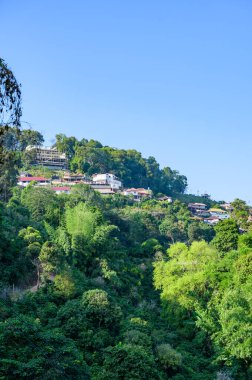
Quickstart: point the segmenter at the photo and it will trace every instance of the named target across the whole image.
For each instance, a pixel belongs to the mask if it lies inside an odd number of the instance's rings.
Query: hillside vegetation
[[[38,133],[20,130],[15,119],[12,126],[2,123],[1,132],[0,165],[0,271],[0,379],[17,379],[162,380],[248,380],[252,378],[252,333],[251,326],[252,304],[252,231],[247,204],[239,200],[234,201],[231,218],[220,222],[214,227],[192,218],[184,199],[186,179],[170,169],[160,169],[154,158],[144,159],[137,151],[123,151],[102,146],[97,142],[84,140],[80,141],[60,135],[57,139],[57,146],[67,152],[72,170],[81,170],[90,175],[98,171],[112,171],[121,178],[126,186],[150,186],[154,191],[176,196],[172,204],[152,199],[136,203],[119,194],[103,197],[86,185],[78,185],[68,194],[58,195],[49,188],[41,188],[32,183],[23,189],[16,186],[18,170],[29,166],[29,160],[25,153],[25,146],[42,138]]]

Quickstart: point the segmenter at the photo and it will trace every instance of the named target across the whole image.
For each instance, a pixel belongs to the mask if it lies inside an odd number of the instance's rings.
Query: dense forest
[[[80,140],[58,135],[56,141],[57,148],[67,153],[72,170],[92,174],[99,171],[110,171],[121,177],[126,186],[149,186],[157,193],[174,195],[174,202],[170,204],[153,199],[136,203],[119,194],[103,197],[86,185],[75,185],[70,194],[56,194],[51,189],[38,187],[32,183],[23,189],[16,186],[18,170],[30,166],[25,150],[28,143],[41,143],[43,139],[39,132],[20,129],[20,91],[16,80],[4,61],[0,61],[1,116],[0,183],[1,198],[0,209],[0,266],[1,270],[0,289],[0,379],[20,379],[161,380],[228,380],[235,379],[248,380],[252,378],[252,333],[251,326],[252,304],[252,225],[249,218],[249,209],[245,202],[236,200],[233,204],[232,218],[219,222],[214,228],[194,219],[188,209],[185,198],[186,178],[170,168],[160,169],[154,157],[145,159],[135,150],[125,151],[104,147],[96,141]]]

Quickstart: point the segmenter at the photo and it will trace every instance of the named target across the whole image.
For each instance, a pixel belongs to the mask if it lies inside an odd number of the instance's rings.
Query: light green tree
[[[161,298],[167,301],[172,301],[176,300],[177,303],[190,310],[194,309],[196,304],[200,303],[204,303],[208,293],[208,289],[211,284],[211,278],[206,269],[208,263],[219,259],[217,251],[202,240],[201,242],[195,242],[189,247],[182,243],[177,243],[171,246],[167,251],[169,260],[165,261],[157,261],[154,265],[154,282],[157,289],[161,289]]]

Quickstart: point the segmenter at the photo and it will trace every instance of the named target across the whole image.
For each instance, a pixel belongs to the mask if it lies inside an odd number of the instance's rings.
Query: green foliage
[[[207,308],[203,311],[198,310],[198,318],[197,325],[208,333],[213,341],[217,353],[217,357],[220,362],[225,362],[227,366],[230,366],[230,372],[237,378],[249,379],[249,374],[251,363],[251,352],[252,342],[251,319],[252,303],[251,294],[252,278],[249,262],[247,254],[243,254],[235,259],[235,265],[229,268],[230,272],[229,280],[226,284],[225,288],[218,289],[218,281],[216,281],[216,286],[211,298],[208,303]]]
[[[0,121],[0,126],[13,126],[20,127],[20,119],[22,114],[21,105],[21,93],[20,86],[17,81],[13,73],[2,58],[0,58],[0,98],[1,96],[0,113],[1,116]]]
[[[2,200],[7,201],[11,195],[11,189],[16,183],[17,171],[20,164],[19,155],[16,149],[16,145],[17,139],[20,133],[20,119],[22,115],[21,100],[21,93],[20,86],[11,70],[2,58],[0,58],[0,137],[0,201]]]
[[[120,287],[121,284],[116,271],[111,269],[109,266],[108,261],[105,259],[101,259],[100,262],[100,266],[103,278],[109,281],[110,284],[115,286],[116,287]]]
[[[168,251],[169,261],[159,261],[155,263],[154,278],[156,287],[160,289],[166,315],[168,319],[177,317],[177,326],[179,320],[183,327],[182,333],[187,332],[187,337],[192,325],[191,337],[195,336],[194,344],[203,344],[204,350],[208,339],[212,340],[215,353],[218,362],[224,362],[227,366],[231,366],[231,372],[238,376],[248,376],[251,359],[252,336],[251,323],[252,298],[251,297],[252,281],[250,239],[246,234],[240,240],[241,254],[233,251],[225,252],[225,255],[219,255],[216,250],[205,242],[195,242],[189,247],[181,243],[173,244]],[[196,326],[207,333],[201,342],[197,339],[198,334]],[[231,221],[231,226],[236,226],[235,222]],[[187,311],[191,313],[188,320]]]
[[[15,379],[17,378],[24,379],[33,378],[46,380],[62,378],[67,379],[89,379],[87,366],[83,359],[82,355],[75,345],[73,341],[64,337],[64,335],[57,330],[47,330],[42,328],[38,320],[22,316],[17,318],[10,318],[4,322],[0,322],[0,374],[1,378]]]
[[[224,253],[229,251],[233,249],[233,250],[237,249],[238,239],[239,235],[239,231],[237,223],[233,220],[231,219],[227,219],[218,223],[215,227],[216,236],[214,238],[212,242],[212,243],[219,251]]]
[[[185,205],[179,202],[180,201],[175,201],[174,203],[168,206],[167,210],[166,215],[159,227],[161,234],[165,236],[173,243],[180,241],[186,242],[188,237],[187,232],[189,221],[190,213]]]
[[[231,205],[233,209],[231,214],[232,218],[236,221],[239,226],[239,227],[247,229],[248,225],[249,209],[245,201],[244,201],[237,198],[231,203]]]
[[[27,146],[31,145],[33,146],[37,146],[42,145],[42,144],[44,141],[44,139],[41,133],[37,131],[29,129],[22,129],[19,139],[19,148],[22,152],[23,151],[25,150]]]
[[[78,271],[79,270],[68,268],[61,270],[61,273],[57,274],[54,279],[54,291],[57,296],[66,299],[70,299],[75,297],[76,296],[81,294],[86,287],[87,286],[87,282],[86,278],[83,273]]]
[[[151,338],[146,334],[138,330],[128,330],[124,335],[124,342],[127,344],[137,345],[141,346],[145,348],[145,350],[151,350],[152,344]]]
[[[157,355],[160,362],[164,368],[165,370],[172,369],[176,369],[181,366],[182,362],[182,355],[172,348],[170,344],[162,344],[158,346],[157,345],[156,351],[157,349]]]
[[[183,307],[187,308],[190,310],[194,308],[199,303],[205,302],[210,284],[210,277],[206,269],[207,263],[209,262],[218,260],[218,255],[215,249],[211,248],[206,242],[202,241],[200,242],[194,242],[189,249],[185,244],[179,243],[174,244],[167,252],[170,259],[169,261],[159,261],[155,263],[154,279],[155,285],[158,289],[162,289],[162,298],[166,300],[174,300]]]
[[[12,194],[12,188],[17,184],[18,169],[21,165],[20,156],[19,152],[16,149],[17,139],[20,132],[17,128],[13,127],[13,128],[6,126],[1,126],[0,122],[0,200],[7,202]]]
[[[85,308],[87,318],[91,320],[95,327],[109,327],[113,329],[116,328],[122,315],[120,307],[114,305],[110,299],[107,293],[103,290],[98,289],[94,289],[88,291],[83,294],[82,299],[82,303]]]
[[[21,201],[24,206],[28,209],[33,219],[37,222],[47,221],[52,225],[58,225],[60,218],[60,207],[59,200],[56,194],[51,190],[47,188],[35,187],[31,184],[25,188],[22,192],[21,197]]]
[[[57,228],[55,232],[55,242],[58,246],[61,250],[62,249],[66,256],[69,256],[71,253],[71,241],[69,234],[67,234],[67,231],[61,226]]]
[[[75,193],[67,197],[57,197],[37,187],[29,186],[26,190],[16,191],[7,204],[2,204],[0,216],[2,239],[0,243],[0,258],[3,286],[22,280],[33,290],[36,279],[41,288],[33,293],[21,291],[15,302],[2,306],[0,301],[0,318],[2,322],[13,324],[16,316],[27,318],[26,324],[38,326],[35,342],[31,332],[31,340],[41,347],[41,352],[31,351],[30,345],[24,340],[15,341],[15,348],[3,342],[3,376],[10,376],[11,371],[15,371],[15,377],[27,376],[40,378],[43,369],[45,376],[59,377],[57,365],[52,369],[51,364],[67,345],[69,350],[63,378],[85,378],[87,371],[84,359],[90,367],[92,379],[120,378],[137,379],[145,378],[156,379],[182,378],[212,380],[224,362],[234,376],[247,376],[250,362],[250,327],[251,300],[249,291],[251,271],[251,234],[235,236],[240,252],[220,252],[204,240],[211,240],[213,230],[207,226],[191,220],[187,207],[179,202],[162,206],[157,202],[149,201],[139,207],[122,203],[121,208],[115,208],[112,202],[102,202],[81,185]],[[44,338],[57,335],[54,342],[59,342],[60,347],[49,344],[50,356],[38,336]],[[180,231],[171,237],[179,242],[168,247],[167,255],[163,254],[172,240],[166,227]],[[153,263],[155,285],[161,292],[161,305],[158,294],[152,287]],[[237,227],[230,232],[231,240],[238,231]],[[22,349],[27,346],[27,351],[23,356]],[[9,291],[4,290],[7,298]]]
[[[0,203],[0,233],[1,237],[0,242],[0,259],[1,279],[0,284],[12,284],[22,279],[25,283],[31,269],[31,265],[30,260],[26,252],[25,248],[27,244],[19,235],[20,227],[23,227],[27,222],[27,210],[23,213],[23,208],[19,206],[19,203],[11,201],[6,205]],[[36,242],[34,242],[35,246]]]
[[[211,199],[196,195],[190,194],[179,194],[178,193],[177,198],[180,202],[187,204],[192,203],[202,203],[206,204],[208,208],[215,207],[216,207],[216,202],[212,200]]]
[[[22,229],[19,233],[19,237],[23,239],[25,243],[24,252],[26,257],[36,266],[41,249],[41,237],[40,232],[31,227],[27,227],[26,229]]]
[[[92,378],[95,380],[106,380],[113,379],[117,380],[121,379],[128,380],[133,380],[160,379],[160,375],[156,368],[154,357],[149,353],[142,347],[137,345],[131,344],[119,344],[114,347],[107,348],[105,352],[105,356],[103,366],[97,370]]]
[[[252,304],[251,294],[252,284],[252,278],[250,275],[250,279],[244,284],[242,288],[238,288],[225,291],[223,295],[220,303],[216,305],[216,307],[219,317],[220,329],[216,335],[215,340],[219,347],[222,347],[223,355],[240,359],[250,362],[252,357],[252,335],[251,326]]]
[[[63,259],[56,245],[50,242],[46,241],[42,246],[38,257],[41,264],[43,270],[43,274],[46,278],[60,270]]]
[[[123,180],[125,186],[149,186],[156,192],[180,197],[185,203],[176,200],[171,204],[152,199],[137,204],[128,197],[119,195],[103,197],[86,185],[75,186],[69,195],[58,196],[49,189],[31,185],[24,189],[9,187],[16,182],[14,172],[20,163],[27,164],[23,151],[28,143],[37,144],[43,141],[40,133],[25,130],[21,137],[12,129],[5,136],[5,149],[10,151],[15,144],[19,147],[16,164],[6,186],[8,203],[0,203],[0,268],[1,272],[0,295],[0,378],[89,379],[87,363],[93,380],[110,379],[173,379],[212,380],[226,372],[235,378],[247,380],[250,376],[251,356],[251,282],[252,241],[251,233],[240,235],[238,226],[248,230],[247,207],[242,201],[235,201],[232,219],[220,223],[214,228],[192,219],[186,203],[200,200],[183,194],[187,179],[169,168],[160,169],[154,157],[144,158],[135,150],[124,151],[102,146],[98,141],[79,140],[58,134],[56,144],[59,150],[66,151],[71,169],[84,171],[88,176],[99,171],[116,173]],[[32,168],[31,173],[42,174],[41,168]],[[209,199],[202,203],[213,204]]]
[[[72,209],[68,208],[66,211],[66,227],[69,234],[73,236],[80,235],[87,239],[91,238],[91,237],[94,232],[96,227],[101,219],[101,215],[97,210],[93,210],[87,207],[84,203],[80,203]]]
[[[247,252],[252,250],[252,232],[248,232],[250,233],[244,234],[239,236],[238,241],[238,247],[239,251],[243,251]]]
[[[189,224],[188,229],[188,239],[191,244],[193,241],[197,241],[204,240],[207,242],[209,242],[214,238],[215,234],[215,232],[212,226],[210,226],[202,222],[193,222]]]
[[[153,238],[150,238],[141,244],[142,249],[144,254],[147,254],[148,256],[156,254],[154,253],[161,250],[162,250],[162,246],[160,245],[158,240]]]
[[[75,137],[71,137],[67,138],[64,134],[57,134],[56,137],[56,144],[55,144],[57,148],[60,152],[65,152],[67,156],[68,159],[70,159],[74,156],[75,148],[75,144],[77,143],[77,139]]]
[[[99,193],[91,188],[90,187],[89,185],[83,184],[77,184],[72,188],[71,193],[71,197],[72,199],[77,201],[77,202],[81,201],[85,201],[88,205],[91,205],[99,207],[103,205],[104,201]]]

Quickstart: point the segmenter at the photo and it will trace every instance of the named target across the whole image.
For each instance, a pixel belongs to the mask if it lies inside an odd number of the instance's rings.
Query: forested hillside
[[[234,379],[248,380],[252,378],[252,335],[251,326],[252,304],[251,294],[252,278],[252,228],[247,205],[239,201],[234,202],[231,218],[220,222],[213,227],[193,218],[186,204],[178,200],[170,204],[153,199],[135,203],[119,194],[103,197],[87,185],[75,185],[71,193],[58,195],[49,188],[41,188],[32,183],[23,189],[15,185],[19,169],[28,165],[24,152],[29,133],[20,131],[17,119],[7,123],[1,122],[2,142],[1,148],[0,259],[0,379],[13,379],[167,380],[229,380]],[[57,148],[67,151],[72,170],[81,170],[89,175],[98,171],[112,171],[130,186],[150,186],[156,192],[182,195],[186,185],[186,178],[169,169],[160,170],[154,158],[143,159],[137,151],[123,151],[102,146],[94,141],[79,141],[61,136],[57,137]],[[6,68],[2,63],[3,74]]]
[[[141,153],[133,149],[127,150],[112,148],[108,146],[103,146],[99,141],[83,139],[79,141],[74,137],[67,137],[62,134],[57,134],[55,145],[60,152],[66,153],[69,168],[72,172],[83,173],[87,176],[91,177],[94,173],[113,173],[121,179],[125,187],[141,187],[146,188],[150,187],[155,193],[162,193],[171,195],[184,193],[187,186],[187,178],[183,175],[179,174],[179,172],[168,167],[161,169],[158,163],[154,157],[143,158]],[[39,145],[45,140],[39,132],[31,130],[23,130],[16,144],[20,151],[22,159],[22,164],[24,169],[30,169],[30,164],[32,161],[32,154],[24,149],[29,145]],[[8,143],[16,139],[13,133],[9,132]]]

